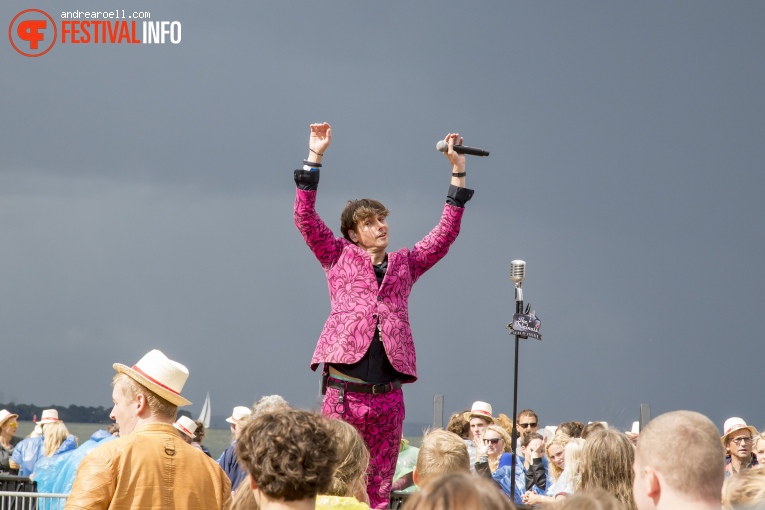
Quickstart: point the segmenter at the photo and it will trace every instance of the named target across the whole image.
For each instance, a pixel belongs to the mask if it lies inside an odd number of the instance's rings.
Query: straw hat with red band
[[[6,409],[4,409],[0,411],[0,426],[3,426],[8,419],[13,418],[13,417],[18,418],[18,415],[12,413]]]
[[[182,416],[172,425],[177,429],[189,437],[193,439],[195,436],[197,425],[192,419],[186,416]]]
[[[492,415],[492,406],[485,402],[477,401],[473,403],[470,412],[465,412],[463,416],[465,420],[470,421],[472,418],[477,417],[481,418],[493,424],[495,421]]]
[[[752,426],[748,426],[745,421],[741,418],[737,417],[732,417],[725,421],[723,429],[723,435],[721,438],[723,445],[726,445],[727,441],[729,435],[736,431],[743,429],[749,430],[752,436],[756,436],[757,432],[756,428]]]
[[[178,406],[190,405],[192,403],[180,395],[183,387],[189,376],[188,369],[183,365],[168,358],[160,351],[155,349],[146,354],[132,367],[117,363],[112,365],[117,372],[123,373],[145,387],[171,403]]]
[[[40,425],[57,422],[61,421],[58,416],[58,411],[55,409],[47,409],[42,411],[41,419],[37,423]]]

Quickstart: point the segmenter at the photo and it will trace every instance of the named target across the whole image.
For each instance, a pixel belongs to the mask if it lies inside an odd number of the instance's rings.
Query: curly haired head
[[[558,447],[565,453],[566,446],[572,438],[564,434],[558,434],[545,444],[545,452],[548,458],[551,459],[550,448],[554,446]],[[556,479],[561,475],[562,469],[554,462],[549,462],[548,469]]]
[[[502,427],[507,431],[511,431],[514,426],[513,420],[510,417],[503,413],[501,413],[495,418],[495,422]]]
[[[469,438],[470,432],[470,422],[464,418],[465,412],[469,412],[469,409],[462,412],[452,414],[448,424],[446,430],[459,436],[460,438],[465,439]]]
[[[333,474],[340,461],[340,456],[334,431],[326,418],[311,412],[294,409],[282,409],[256,417],[245,426],[237,442],[236,453],[240,462],[248,471],[256,488],[271,500],[296,501],[311,498],[328,490]]]

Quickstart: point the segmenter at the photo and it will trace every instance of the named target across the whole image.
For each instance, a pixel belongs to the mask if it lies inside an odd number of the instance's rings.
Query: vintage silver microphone
[[[523,300],[522,288],[521,287],[522,283],[525,279],[526,266],[526,262],[522,260],[511,260],[510,278],[514,283],[516,291],[516,302],[522,302]]]

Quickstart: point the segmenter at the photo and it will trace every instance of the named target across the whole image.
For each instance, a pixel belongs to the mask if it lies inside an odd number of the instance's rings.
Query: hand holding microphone
[[[465,169],[465,156],[452,149],[462,144],[463,138],[457,133],[448,133],[445,137],[439,144],[443,144],[445,148],[444,152],[447,159],[449,159],[452,164],[452,175],[451,184],[455,186],[465,188],[465,178],[466,174]]]
[[[460,137],[460,143],[453,146],[453,150],[459,154],[471,155],[476,156],[489,156],[489,151],[483,149],[466,146],[462,145],[462,140]],[[436,147],[438,151],[446,153],[449,147],[447,142],[443,140],[437,142]]]

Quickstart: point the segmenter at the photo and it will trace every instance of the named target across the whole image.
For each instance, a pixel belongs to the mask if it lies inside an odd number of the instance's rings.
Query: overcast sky
[[[653,414],[689,408],[706,414],[719,426],[732,415],[765,429],[765,413],[759,396],[763,375],[765,130],[765,4],[758,1],[574,1],[418,2],[316,1],[253,2],[41,0],[0,3],[0,16],[6,27],[21,9],[43,8],[60,24],[61,10],[116,9],[149,11],[153,21],[181,21],[183,41],[176,45],[57,44],[44,57],[24,58],[7,42],[0,44],[0,314],[3,368],[0,372],[0,402],[109,406],[113,362],[132,364],[153,347],[188,366],[191,376],[183,392],[197,414],[209,390],[215,415],[277,392],[299,407],[313,406],[320,377],[309,369],[309,360],[330,307],[325,276],[292,223],[293,171],[307,154],[308,123],[326,121],[333,125],[333,143],[325,157],[317,211],[338,234],[339,214],[348,198],[375,197],[390,209],[391,249],[413,245],[438,222],[449,181],[450,165],[433,147],[447,132],[460,132],[467,144],[491,150],[490,158],[469,158],[467,182],[475,191],[452,251],[416,284],[409,304],[420,380],[404,388],[408,422],[431,422],[433,394],[445,394],[447,415],[484,399],[498,412],[512,413],[513,339],[505,329],[515,308],[509,265],[514,258],[528,262],[523,294],[542,320],[543,341],[523,340],[520,350],[519,409],[533,407],[545,425],[571,420],[604,420],[624,428],[637,418],[640,403],[651,403]]]

